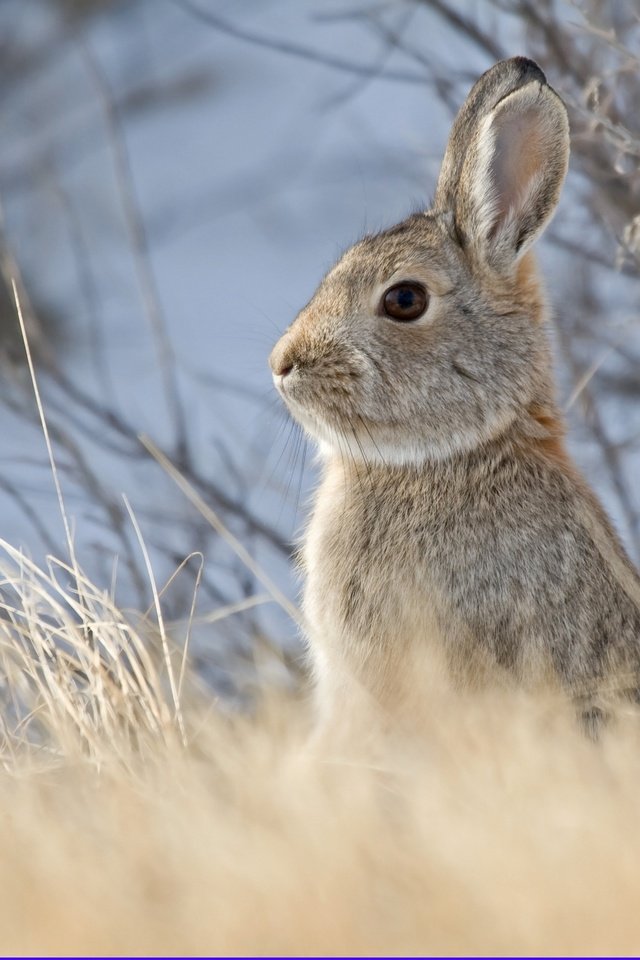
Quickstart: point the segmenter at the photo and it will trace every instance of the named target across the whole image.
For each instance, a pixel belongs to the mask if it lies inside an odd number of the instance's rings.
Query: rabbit
[[[552,685],[567,693],[588,725],[607,715],[607,694],[634,698],[640,683],[640,579],[604,510],[565,450],[565,427],[555,398],[546,300],[530,248],[553,216],[568,166],[569,128],[565,106],[535,61],[518,56],[495,64],[475,83],[454,122],[431,207],[376,235],[367,235],[342,256],[274,348],[269,359],[274,382],[291,414],[316,442],[323,471],[300,553],[304,579],[303,609],[319,722],[324,723],[366,703],[390,714],[426,695],[427,653],[432,654],[458,690],[466,690],[506,679],[518,689]]]

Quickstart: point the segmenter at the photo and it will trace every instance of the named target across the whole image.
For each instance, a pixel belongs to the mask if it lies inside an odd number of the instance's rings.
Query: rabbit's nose
[[[275,377],[286,377],[291,371],[295,365],[295,361],[287,344],[277,344],[270,355],[269,361],[272,372]]]

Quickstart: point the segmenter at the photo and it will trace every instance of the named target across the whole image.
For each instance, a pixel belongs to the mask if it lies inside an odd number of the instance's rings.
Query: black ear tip
[[[519,85],[523,85],[530,82],[537,81],[546,85],[546,77],[544,73],[537,63],[533,60],[523,56],[517,56],[502,62],[507,66],[514,70],[518,76]]]
[[[476,110],[475,102],[488,106],[495,107],[502,98],[533,82],[544,86],[548,85],[545,74],[535,61],[523,56],[516,56],[498,62],[488,69],[477,82],[472,90],[467,102],[472,101]]]

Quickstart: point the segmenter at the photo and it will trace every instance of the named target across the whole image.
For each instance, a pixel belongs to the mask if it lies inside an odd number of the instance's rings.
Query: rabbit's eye
[[[429,302],[428,294],[424,286],[416,282],[407,282],[393,285],[384,293],[381,303],[381,312],[395,321],[408,322],[418,319],[426,310]]]

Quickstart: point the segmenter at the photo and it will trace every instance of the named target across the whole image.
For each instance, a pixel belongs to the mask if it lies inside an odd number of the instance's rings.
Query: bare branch
[[[333,69],[362,77],[379,79],[394,82],[424,84],[425,79],[424,75],[408,71],[386,70],[379,72],[377,66],[369,67],[333,55],[277,38],[267,37],[241,27],[229,22],[210,9],[203,10],[189,0],[173,0],[173,2],[185,12],[221,32],[240,40],[278,53],[296,57],[309,62],[315,62]]]

